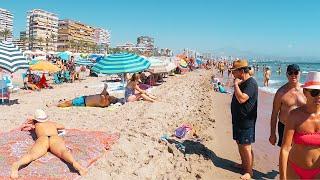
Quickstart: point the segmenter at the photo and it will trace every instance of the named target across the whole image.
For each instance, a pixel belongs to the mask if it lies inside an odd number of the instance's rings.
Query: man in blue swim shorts
[[[106,84],[103,90],[100,94],[86,96],[82,96],[75,98],[71,100],[67,100],[59,101],[59,105],[58,103],[57,107],[69,107],[73,106],[92,107],[106,107],[110,105],[118,102],[118,98],[114,97],[115,96],[110,96],[108,92],[107,91],[107,86]]]

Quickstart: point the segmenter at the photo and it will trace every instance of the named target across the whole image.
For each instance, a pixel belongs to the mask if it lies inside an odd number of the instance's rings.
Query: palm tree
[[[29,36],[29,38],[27,40],[29,44],[29,47],[28,47],[30,50],[33,49],[33,45],[36,40],[35,39],[33,36]]]
[[[79,42],[79,45],[78,43],[80,51],[82,52],[82,51],[84,44],[84,40],[81,39]]]
[[[0,34],[0,36],[4,38],[5,42],[7,38],[10,34],[11,36],[11,31],[8,29],[4,29]]]

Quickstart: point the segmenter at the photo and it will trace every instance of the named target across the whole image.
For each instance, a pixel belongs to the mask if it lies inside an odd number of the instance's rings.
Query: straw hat
[[[46,122],[48,118],[48,117],[45,112],[41,109],[37,109],[34,114],[34,119],[39,122]]]
[[[233,61],[233,65],[231,69],[231,71],[238,70],[236,69],[242,68],[250,66],[249,65],[247,60],[243,59],[244,60],[239,60]]]
[[[307,77],[305,83],[301,86],[302,88],[311,89],[320,89],[320,72],[309,72],[307,75]]]

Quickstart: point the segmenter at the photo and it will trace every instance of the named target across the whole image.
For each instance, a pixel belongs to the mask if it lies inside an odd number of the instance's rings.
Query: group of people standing
[[[302,86],[299,81],[301,72],[300,67],[296,64],[292,64],[287,67],[286,76],[289,81],[278,90],[274,97],[272,114],[270,124],[270,134],[269,141],[272,145],[276,144],[281,147],[279,161],[279,167],[280,179],[316,179],[320,178],[320,89],[320,72],[309,72],[306,81]],[[244,171],[240,179],[251,179],[253,176],[253,163],[254,157],[251,144],[255,142],[255,126],[257,117],[258,97],[258,86],[256,80],[249,74],[250,68],[246,60],[238,60],[233,62],[231,70],[234,77],[234,92],[231,104],[233,139],[236,141],[241,159],[241,164],[236,166]],[[276,126],[278,126],[278,139],[276,133]]]

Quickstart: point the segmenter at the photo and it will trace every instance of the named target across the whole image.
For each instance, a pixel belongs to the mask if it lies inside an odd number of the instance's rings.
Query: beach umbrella
[[[95,72],[99,74],[110,74],[129,73],[133,73],[142,71],[149,68],[150,64],[151,63],[147,60],[135,54],[127,53],[119,53],[117,54],[113,54],[106,57],[95,64],[92,69]]]
[[[0,68],[6,69],[7,70],[12,73],[20,69],[28,69],[29,67],[28,61],[27,60],[22,53],[22,51],[15,45],[11,43],[4,42],[0,42]]]
[[[183,68],[187,68],[188,65],[186,61],[181,59],[179,63],[179,65]]]
[[[57,57],[61,58],[63,60],[68,61],[70,57],[71,53],[70,55],[70,52],[64,51],[66,52],[61,52],[57,54]]]
[[[92,66],[95,64],[87,59],[84,59],[80,58],[76,60],[75,63],[75,64],[80,65],[88,66]]]
[[[6,42],[2,41],[4,42],[0,42],[0,68],[2,68],[12,73],[20,69],[28,69],[29,67],[28,61],[27,60],[22,53],[22,51],[15,45],[11,43]],[[2,97],[3,95],[3,87],[1,91]],[[1,74],[1,80],[2,78],[2,72]]]
[[[33,65],[41,61],[34,59],[32,59],[29,63],[29,65]]]
[[[151,58],[148,58],[148,60],[151,64],[149,68],[153,73],[164,73],[168,72],[166,68],[168,64],[167,62],[163,61],[153,57],[149,57]]]
[[[35,64],[30,66],[30,69],[34,71],[43,71],[51,73],[56,73],[54,72],[60,71],[60,68],[57,66],[47,61],[41,61]]]

